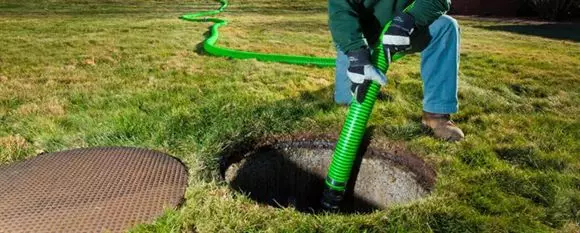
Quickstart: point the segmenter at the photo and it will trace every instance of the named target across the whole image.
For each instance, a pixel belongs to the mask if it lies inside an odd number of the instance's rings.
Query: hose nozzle
[[[341,203],[344,198],[344,191],[337,191],[332,189],[328,187],[326,187],[323,192],[321,203],[323,210],[334,213],[339,212]]]

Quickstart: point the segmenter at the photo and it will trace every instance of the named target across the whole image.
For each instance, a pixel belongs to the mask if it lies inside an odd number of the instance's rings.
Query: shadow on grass
[[[536,36],[552,39],[565,40],[576,42],[580,42],[580,24],[576,23],[551,23],[547,24],[525,24],[503,25],[483,26],[479,26],[479,28],[496,31],[503,31],[525,35]]]
[[[170,142],[178,142],[186,135],[203,144],[224,143],[229,144],[249,141],[260,138],[265,135],[287,132],[305,119],[311,117],[321,112],[330,112],[338,107],[332,99],[332,86],[327,86],[318,90],[300,92],[297,96],[270,102],[258,102],[250,96],[207,98],[196,108],[189,112],[169,117],[168,121],[162,132],[167,132]]]

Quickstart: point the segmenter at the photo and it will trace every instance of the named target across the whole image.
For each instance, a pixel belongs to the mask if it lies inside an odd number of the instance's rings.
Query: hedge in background
[[[580,9],[580,0],[528,0],[528,2],[539,15],[542,18],[550,20],[559,20],[566,19],[570,18],[573,14],[571,13],[572,9]]]

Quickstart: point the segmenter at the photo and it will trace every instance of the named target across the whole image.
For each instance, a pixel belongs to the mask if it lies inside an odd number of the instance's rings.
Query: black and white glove
[[[360,49],[358,50],[352,51],[347,54],[349,61],[349,67],[347,71],[347,77],[351,80],[352,84],[351,89],[353,95],[358,103],[362,103],[366,95],[368,88],[373,81],[375,81],[381,85],[385,85],[387,81],[386,76],[380,72],[377,68],[372,65],[370,61],[370,52],[366,49]]]
[[[403,52],[409,50],[411,47],[411,41],[410,37],[414,30],[415,26],[415,22],[414,18],[410,14],[404,13],[398,13],[394,17],[390,26],[385,33],[382,40],[384,51],[389,63],[392,61],[391,56],[399,52]]]

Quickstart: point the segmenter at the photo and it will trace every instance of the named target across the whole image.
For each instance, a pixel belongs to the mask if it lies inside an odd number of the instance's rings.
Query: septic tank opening
[[[222,162],[222,176],[232,189],[247,195],[252,199],[260,203],[276,207],[293,207],[300,211],[312,213],[320,210],[319,202],[324,186],[324,180],[332,155],[336,139],[331,137],[293,136],[265,140],[261,142],[236,148],[224,155]],[[347,194],[341,208],[341,213],[366,213],[385,208],[391,205],[406,203],[427,196],[435,184],[435,171],[418,157],[407,151],[402,147],[389,142],[367,142],[365,147],[361,151],[353,169]]]

